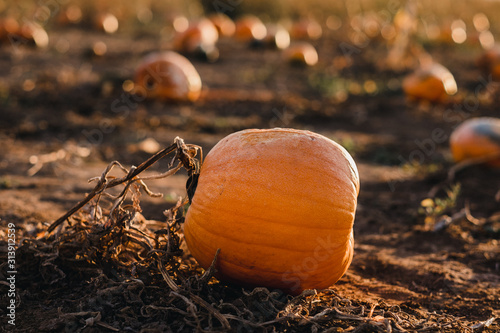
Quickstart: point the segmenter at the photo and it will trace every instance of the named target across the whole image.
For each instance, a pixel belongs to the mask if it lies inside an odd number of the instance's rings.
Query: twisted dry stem
[[[123,198],[129,186],[134,182],[138,182],[148,195],[159,196],[159,195],[151,192],[147,187],[143,180],[152,179],[156,179],[168,177],[176,172],[182,167],[188,170],[189,175],[196,174],[199,170],[200,162],[194,158],[199,151],[199,147],[194,145],[186,145],[181,138],[176,137],[173,144],[159,151],[137,167],[132,167],[129,171],[125,168],[117,161],[111,162],[107,167],[99,178],[94,178],[89,181],[97,180],[97,183],[91,192],[86,197],[58,219],[51,224],[47,230],[49,234],[71,216],[82,208],[96,196],[101,194],[107,189],[126,183],[125,189],[119,194],[117,198]],[[140,178],[137,176],[161,159],[174,151],[177,153],[171,163],[178,159],[179,163],[178,166],[162,174],[150,177]],[[115,166],[126,172],[126,176],[119,178],[108,178],[108,175]],[[122,200],[115,203],[119,205]]]

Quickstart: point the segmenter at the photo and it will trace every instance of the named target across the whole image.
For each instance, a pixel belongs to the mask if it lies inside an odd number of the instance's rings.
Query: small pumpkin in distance
[[[16,36],[20,34],[20,26],[18,22],[15,18],[8,16],[6,17],[0,18],[0,43],[10,43],[12,39]]]
[[[322,28],[320,24],[315,20],[311,18],[303,18],[294,22],[291,27],[289,32],[292,39],[309,40],[314,40],[319,39],[322,35]]]
[[[264,39],[267,33],[267,29],[263,22],[257,17],[253,15],[246,15],[235,21],[235,29],[234,38],[239,41],[244,42],[250,42],[254,40],[260,40]]]
[[[175,101],[195,101],[200,97],[202,84],[201,79],[196,69],[188,59],[178,53],[171,51],[152,53],[144,58],[136,70],[134,81],[134,92],[150,99],[155,99]]]
[[[21,37],[31,45],[41,48],[46,48],[49,44],[49,37],[45,29],[40,25],[34,22],[25,22],[20,28],[19,33]]]
[[[433,62],[423,66],[404,78],[402,85],[403,90],[409,99],[421,100],[438,103],[444,103],[453,95],[457,93],[457,85],[453,75],[449,70],[440,64]]]
[[[341,278],[351,263],[353,252],[353,225],[359,189],[359,177],[355,163],[347,151],[335,142],[321,135],[308,131],[276,128],[264,130],[251,129],[234,133],[221,140],[207,155],[202,165],[196,189],[186,216],[184,227],[185,240],[192,255],[204,269],[209,267],[217,250],[221,250],[216,263],[217,277],[225,281],[247,286],[258,286],[281,289],[292,294],[299,294],[306,289],[320,289],[329,287]]]
[[[184,31],[179,33],[175,36],[173,44],[175,49],[180,52],[193,53],[205,47],[213,47],[217,43],[219,35],[216,26],[209,20],[205,18],[195,22],[191,22],[187,29]]]
[[[211,62],[215,62],[219,57],[219,51],[216,46],[219,36],[217,29],[211,21],[205,18],[190,23],[186,30],[182,32],[178,32],[173,41],[173,47],[175,50],[184,54],[197,56],[201,59]]]
[[[458,162],[485,157],[486,158],[492,155],[493,159],[485,164],[496,167],[500,167],[500,118],[480,117],[465,121],[456,128],[452,133],[450,137],[450,149],[454,160]]]
[[[213,23],[216,28],[218,32],[220,37],[231,37],[235,32],[235,24],[232,19],[223,13],[216,13],[209,16],[208,19]]]
[[[294,65],[307,66],[313,66],[317,64],[318,60],[318,54],[314,46],[307,42],[296,42],[287,47],[283,52],[283,56],[285,60]]]
[[[290,44],[290,37],[289,33],[282,25],[278,24],[268,24],[266,27],[267,31],[266,35],[262,41],[266,46],[274,48],[281,49],[279,50],[286,49]]]

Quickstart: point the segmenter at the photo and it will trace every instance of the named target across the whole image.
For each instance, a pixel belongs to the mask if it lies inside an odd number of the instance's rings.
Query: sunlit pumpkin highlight
[[[134,83],[134,92],[147,98],[180,101],[196,101],[200,96],[202,84],[200,76],[190,61],[180,54],[170,51],[159,53],[154,53],[145,57],[139,66],[136,71]]]
[[[453,157],[456,162],[491,156],[500,154],[500,119],[496,118],[481,117],[471,119],[464,122],[454,130],[450,138],[450,149]],[[500,167],[500,155],[487,163],[492,166]]]
[[[261,286],[280,289],[293,294],[298,294],[306,289],[329,287],[342,277],[351,263],[353,252],[353,225],[359,189],[359,177],[355,163],[347,151],[335,142],[321,135],[308,131],[276,128],[264,130],[251,129],[234,133],[221,140],[209,153],[203,163],[196,190],[186,217],[184,231],[187,244],[191,253],[202,267],[209,268],[217,249],[221,250],[216,264],[217,276],[222,280],[248,286]]]

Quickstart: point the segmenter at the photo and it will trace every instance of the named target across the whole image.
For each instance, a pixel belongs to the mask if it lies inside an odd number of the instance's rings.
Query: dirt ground
[[[278,50],[252,49],[227,39],[220,42],[220,59],[214,64],[191,58],[202,79],[205,93],[197,103],[170,104],[153,101],[136,101],[122,89],[123,82],[133,78],[134,69],[144,54],[167,47],[168,41],[149,33],[107,35],[78,28],[52,29],[47,50],[3,45],[0,51],[0,243],[6,249],[8,223],[15,223],[18,244],[16,285],[17,291],[16,332],[57,331],[105,332],[110,331],[137,332],[181,331],[208,328],[217,331],[227,328],[218,314],[225,314],[232,331],[270,331],[389,332],[390,313],[399,313],[399,325],[409,331],[500,332],[498,319],[482,329],[481,322],[500,317],[500,211],[499,207],[500,171],[475,165],[457,173],[454,180],[446,183],[447,173],[452,166],[447,137],[458,123],[472,116],[498,116],[498,86],[482,83],[474,61],[480,50],[476,45],[429,45],[429,51],[455,74],[460,94],[448,105],[425,105],[407,101],[399,86],[404,73],[380,68],[387,48],[376,38],[346,58],[338,45],[346,41],[343,32],[328,32],[315,43],[321,62],[313,68],[293,67],[282,61]],[[355,224],[355,252],[353,262],[345,276],[329,290],[293,298],[281,294],[230,286],[214,281],[196,294],[205,300],[191,307],[180,297],[172,293],[163,281],[140,282],[107,272],[85,274],[52,258],[55,245],[33,240],[55,220],[84,197],[93,187],[87,180],[101,175],[107,164],[116,159],[125,166],[138,165],[153,153],[142,144],[151,138],[165,148],[178,136],[203,148],[205,153],[224,136],[244,128],[290,127],[313,130],[336,140],[351,152],[360,170],[361,188]],[[140,197],[145,219],[164,221],[163,212],[185,194],[185,172],[169,178],[150,182],[151,190],[163,193],[163,198]],[[468,206],[476,224],[461,217],[447,227],[434,232],[433,227],[442,216],[459,213]],[[91,49],[97,41],[105,42],[108,51],[99,57]],[[5,305],[0,309],[2,329],[10,330]],[[191,311],[206,312],[199,323],[186,319]],[[163,171],[168,167],[168,159],[155,164],[149,172]],[[8,285],[0,284],[2,304],[8,304]],[[431,198],[438,208],[421,207],[423,199]],[[6,280],[6,254],[2,252],[2,282]],[[375,82],[377,90],[366,92],[366,81]],[[39,164],[43,159],[52,157],[55,161]],[[401,331],[393,324],[392,331]],[[214,306],[219,312],[209,312]],[[263,326],[251,326],[252,321]]]

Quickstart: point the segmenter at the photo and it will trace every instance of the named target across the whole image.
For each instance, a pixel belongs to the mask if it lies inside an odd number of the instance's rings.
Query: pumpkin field
[[[178,0],[86,1],[80,0],[0,1],[0,332],[500,332],[500,43],[500,2],[492,0],[468,1],[346,1]]]

